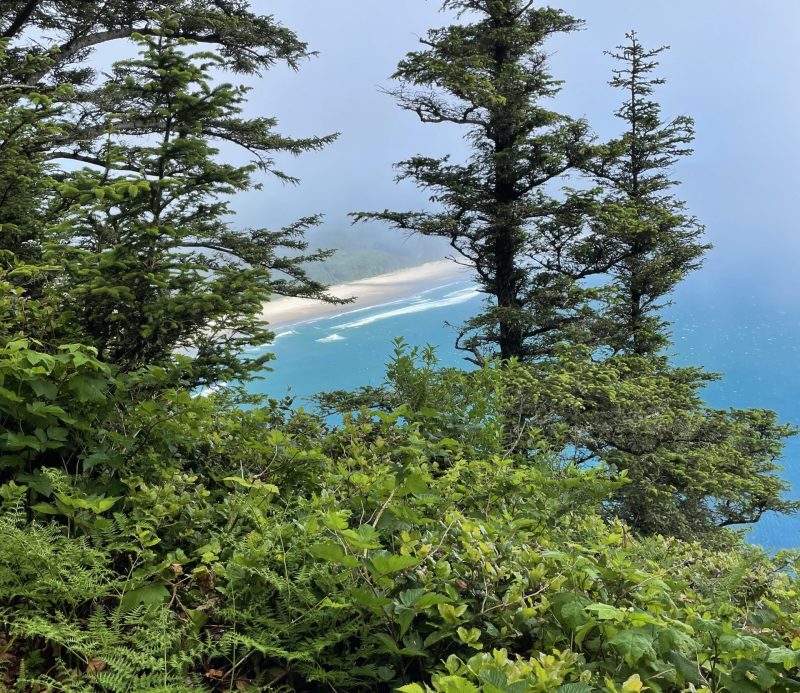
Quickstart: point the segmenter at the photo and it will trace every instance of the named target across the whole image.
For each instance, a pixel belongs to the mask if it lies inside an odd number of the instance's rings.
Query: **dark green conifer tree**
[[[793,427],[779,424],[776,413],[764,410],[717,410],[704,405],[700,390],[719,377],[697,368],[676,368],[662,351],[670,342],[667,324],[660,313],[673,289],[690,272],[700,267],[707,245],[702,243],[703,228],[672,193],[677,183],[670,171],[681,158],[691,154],[694,121],[685,115],[666,120],[652,94],[665,81],[653,75],[664,47],[648,50],[632,31],[627,36],[629,43],[608,54],[621,63],[609,84],[623,92],[625,99],[616,113],[627,129],[620,137],[599,148],[586,168],[604,189],[607,243],[618,260],[608,271],[611,281],[604,310],[594,324],[599,344],[607,344],[614,354],[602,368],[612,367],[621,391],[608,400],[578,408],[570,425],[591,456],[627,472],[630,483],[615,494],[614,512],[644,533],[669,532],[690,537],[721,526],[757,521],[767,510],[790,512],[798,507],[781,496],[788,488],[776,473],[785,438],[794,434]]]
[[[134,37],[143,49],[139,58],[116,63],[112,78],[97,97],[105,105],[104,138],[83,143],[74,157],[93,165],[65,177],[59,191],[68,209],[60,210],[62,242],[51,246],[50,258],[67,268],[62,290],[66,296],[62,323],[66,338],[96,346],[100,358],[130,371],[151,364],[167,365],[180,353],[193,357],[192,369],[182,375],[191,385],[244,377],[263,366],[266,357],[243,358],[242,349],[267,343],[271,337],[259,314],[271,292],[325,298],[324,287],[308,278],[302,264],[325,257],[326,252],[307,254],[302,231],[318,222],[317,216],[306,218],[283,230],[233,230],[229,224],[228,196],[255,186],[250,175],[258,169],[291,181],[270,160],[275,151],[297,153],[322,147],[332,138],[290,139],[274,133],[272,118],[243,119],[240,112],[246,89],[212,82],[208,73],[225,63],[213,53],[195,51],[189,40],[178,37],[181,19],[169,11],[161,18],[152,16],[152,34]],[[244,167],[221,162],[216,143],[222,141],[243,147],[256,158]],[[282,248],[292,251],[289,257],[279,254]]]
[[[457,343],[481,360],[486,354],[528,360],[550,351],[553,343],[584,323],[591,311],[588,298],[592,295],[580,282],[591,275],[604,272],[613,262],[596,222],[597,201],[593,191],[565,190],[563,196],[554,195],[554,189],[591,151],[587,124],[550,110],[547,101],[560,90],[560,83],[549,72],[545,44],[551,37],[580,29],[582,22],[556,9],[535,7],[523,0],[448,0],[443,5],[474,21],[431,31],[422,41],[423,50],[406,55],[394,76],[402,85],[393,92],[402,108],[415,113],[424,123],[444,123],[467,127],[472,154],[464,164],[420,155],[398,165],[399,178],[414,180],[440,207],[439,211],[356,213],[357,220],[374,219],[386,221],[399,229],[447,239],[462,261],[475,269],[479,285],[489,298],[485,312],[467,324]]]
[[[690,154],[694,133],[692,119],[684,115],[665,121],[659,103],[652,98],[655,88],[665,81],[652,75],[658,64],[656,59],[667,47],[648,50],[640,42],[634,31],[626,35],[630,43],[609,54],[622,64],[615,70],[610,84],[624,93],[624,101],[615,114],[624,122],[626,129],[622,135],[605,146],[589,168],[608,193],[608,204],[617,210],[607,230],[620,260],[610,269],[613,290],[607,314],[610,346],[616,351],[644,355],[653,354],[669,343],[665,322],[659,313],[665,299],[688,273],[700,267],[704,253],[710,246],[702,243],[703,227],[686,212],[683,202],[675,198],[671,191],[679,183],[670,176],[671,169],[680,158]]]
[[[53,179],[66,180],[76,161],[114,169],[121,163],[117,154],[108,156],[109,126],[113,118],[113,138],[143,141],[154,125],[125,120],[118,115],[127,111],[109,81],[110,67],[92,59],[96,48],[115,42],[124,55],[137,35],[148,35],[160,27],[159,17],[167,7],[172,13],[172,38],[192,41],[214,53],[216,72],[260,74],[278,62],[294,68],[311,55],[306,44],[270,15],[262,15],[245,0],[178,0],[167,3],[156,0],[110,0],[100,3],[53,0],[0,1],[0,39],[4,48],[0,61],[0,97],[7,126],[3,125],[4,160],[0,190],[25,189],[25,195],[0,196],[0,249],[41,264],[45,245],[53,243],[52,226],[61,225],[57,244],[72,244],[63,221],[65,208],[75,203],[68,193],[66,202],[54,193]],[[277,281],[286,277],[281,268],[296,274],[300,266],[286,256],[303,255],[303,230],[314,222],[310,217],[283,231],[251,233],[250,239],[228,237],[228,242],[261,266],[273,268],[273,290],[306,293],[317,290],[305,281]],[[261,118],[245,123],[231,116],[224,122],[204,123],[203,136],[246,148],[254,145],[258,166],[282,176],[271,165],[268,153],[280,151],[299,153],[309,147],[321,146],[328,138],[292,141],[272,133],[273,119]],[[41,280],[34,286],[26,280],[26,290],[42,290]],[[278,252],[282,242],[289,245],[288,253]],[[57,279],[52,265],[47,276]],[[35,170],[53,175],[32,175]]]

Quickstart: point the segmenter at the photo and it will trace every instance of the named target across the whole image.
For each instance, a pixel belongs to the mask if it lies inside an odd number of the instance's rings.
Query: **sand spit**
[[[281,297],[265,304],[262,316],[274,328],[344,313],[350,311],[367,308],[408,297],[420,290],[445,283],[467,278],[470,273],[469,269],[450,260],[441,260],[331,287],[329,292],[339,298],[354,298],[354,302],[344,305],[331,304],[316,300],[290,297]]]

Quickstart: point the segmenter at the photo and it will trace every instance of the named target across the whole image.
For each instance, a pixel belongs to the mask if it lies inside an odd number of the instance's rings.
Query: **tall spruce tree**
[[[183,373],[184,380],[193,385],[244,377],[261,368],[266,357],[248,358],[242,355],[245,346],[266,344],[271,336],[258,315],[271,292],[325,298],[324,287],[308,278],[302,264],[326,257],[326,252],[307,254],[302,231],[318,222],[317,217],[304,218],[284,230],[232,230],[229,221],[228,196],[255,186],[250,175],[259,169],[292,180],[273,166],[271,157],[276,151],[298,153],[323,147],[332,138],[290,139],[274,133],[272,118],[245,119],[240,115],[246,88],[212,83],[209,72],[224,66],[224,60],[209,52],[197,52],[191,41],[180,37],[181,17],[168,11],[162,16],[151,16],[151,33],[134,37],[142,49],[140,57],[115,64],[112,78],[96,97],[105,110],[104,137],[86,144],[81,159],[92,166],[64,176],[60,187],[59,231],[63,242],[50,245],[49,258],[67,268],[60,289],[66,297],[63,318],[64,338],[95,345],[101,358],[129,371],[148,365],[173,363],[178,352],[192,356],[192,366]],[[256,158],[244,167],[221,162],[214,141],[234,142]],[[281,247],[292,251],[288,256],[280,254]]]
[[[0,249],[40,259],[52,226],[61,223],[64,205],[54,201],[54,188],[41,176],[25,184],[21,171],[48,170],[58,179],[60,171],[74,169],[75,163],[114,167],[120,162],[106,154],[110,118],[114,118],[114,137],[140,139],[150,125],[117,117],[118,105],[108,66],[93,58],[95,49],[114,42],[124,56],[137,36],[148,35],[161,26],[159,18],[167,8],[172,12],[172,38],[191,41],[215,53],[215,73],[260,74],[278,62],[294,68],[311,55],[306,44],[271,16],[261,14],[244,0],[109,0],[101,3],[60,0],[0,0],[0,100],[9,120],[8,137],[1,133],[6,153],[13,144],[18,165],[5,167],[1,186],[28,184],[28,200],[21,206],[17,195],[0,197],[0,217],[3,227]],[[270,165],[270,152],[296,153],[324,144],[331,138],[312,138],[294,141],[270,131],[276,122],[265,117],[236,125],[235,118],[202,124],[205,137],[254,150],[259,167],[292,181]],[[269,256],[274,269],[299,269],[289,258],[304,244],[302,232],[313,220],[307,218],[284,232],[260,233],[260,265],[265,266]],[[277,290],[309,292],[306,280],[281,283]],[[24,110],[27,132],[13,119]],[[290,253],[277,252],[284,241],[290,246]],[[48,107],[31,108],[33,100]],[[70,243],[63,233],[58,242]],[[25,222],[35,214],[37,223]],[[45,136],[32,136],[33,130]]]
[[[270,333],[258,318],[261,302],[271,293],[327,298],[322,285],[308,279],[303,263],[327,257],[327,252],[308,252],[304,232],[319,220],[311,215],[283,229],[234,230],[226,221],[228,194],[260,186],[250,179],[253,172],[268,172],[289,183],[295,180],[275,167],[271,157],[280,152],[296,154],[322,147],[334,137],[295,139],[279,136],[274,118],[243,119],[239,112],[246,90],[212,82],[207,71],[260,73],[279,60],[294,68],[309,55],[306,44],[270,16],[260,16],[239,0],[161,2],[148,0],[78,3],[55,0],[32,0],[22,3],[0,3],[0,22],[4,51],[0,62],[3,156],[16,162],[0,172],[0,187],[10,193],[0,198],[1,250],[27,295],[39,298],[46,289],[62,302],[61,319],[50,321],[41,336],[53,342],[74,341],[96,345],[102,356],[127,370],[151,363],[174,363],[175,352],[194,355],[192,368],[183,372],[185,382],[201,383],[246,376],[265,360],[241,358],[243,344],[264,344]],[[109,71],[89,60],[95,47],[111,41],[140,42],[150,35],[164,39],[142,59]],[[221,165],[216,148],[220,143],[245,149],[254,157],[251,165],[240,167]],[[213,52],[186,57],[178,46],[209,46]],[[90,167],[76,173],[74,161]]]
[[[617,369],[620,382],[632,396],[581,406],[570,424],[590,456],[627,471],[630,483],[614,495],[614,512],[642,532],[702,533],[712,527],[757,521],[767,511],[793,512],[798,505],[781,497],[788,487],[775,472],[786,438],[794,434],[794,428],[778,423],[776,413],[764,410],[716,410],[702,403],[701,389],[719,377],[696,368],[676,368],[662,351],[670,342],[667,323],[660,313],[678,282],[700,266],[708,245],[702,243],[703,228],[671,191],[679,184],[670,174],[675,163],[692,152],[693,121],[685,115],[666,120],[652,94],[664,81],[653,74],[666,47],[646,49],[632,31],[627,44],[608,54],[621,63],[609,83],[626,95],[616,114],[627,128],[620,137],[599,148],[586,167],[605,191],[605,208],[614,212],[606,217],[607,242],[618,261],[608,269],[611,281],[604,312],[594,326],[600,341],[610,347],[613,355],[606,364]]]
[[[440,207],[440,211],[363,213],[354,215],[357,220],[383,220],[404,231],[446,238],[464,262],[475,269],[480,287],[489,297],[486,310],[466,325],[457,345],[474,353],[478,362],[486,355],[529,360],[551,349],[555,341],[583,325],[591,310],[590,293],[581,282],[589,276],[604,272],[614,263],[602,230],[595,191],[564,190],[564,195],[553,195],[554,189],[591,151],[587,123],[550,111],[546,102],[558,92],[561,84],[550,75],[544,45],[551,37],[579,29],[582,22],[554,8],[535,8],[525,0],[447,0],[443,6],[475,21],[430,31],[421,42],[425,49],[407,54],[394,76],[402,85],[392,92],[402,108],[415,113],[423,123],[446,123],[467,127],[472,156],[464,163],[452,163],[449,157],[437,158],[418,156],[397,165],[400,178],[414,180]]]
[[[692,119],[684,115],[665,121],[659,103],[652,99],[654,89],[665,81],[652,75],[658,64],[656,58],[668,48],[645,49],[634,31],[626,35],[629,43],[608,54],[622,64],[614,72],[610,84],[624,93],[625,99],[615,115],[624,122],[626,129],[622,136],[608,143],[589,168],[608,193],[608,204],[619,209],[614,222],[608,226],[619,261],[610,269],[613,291],[607,314],[610,345],[614,350],[641,355],[653,354],[669,343],[665,322],[659,313],[666,298],[688,273],[700,267],[704,253],[710,246],[702,243],[703,227],[686,212],[684,204],[670,192],[679,183],[670,176],[671,169],[679,159],[690,154],[694,133]]]

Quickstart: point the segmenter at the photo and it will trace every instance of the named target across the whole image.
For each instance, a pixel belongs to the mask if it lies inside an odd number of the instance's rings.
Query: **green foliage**
[[[668,538],[639,539],[622,523],[601,518],[605,501],[627,483],[601,466],[588,470],[564,469],[546,452],[524,462],[483,449],[483,443],[439,436],[429,414],[403,411],[349,416],[340,428],[329,430],[304,413],[283,417],[277,404],[247,412],[216,398],[161,398],[171,416],[155,415],[147,437],[122,470],[99,464],[71,478],[48,468],[51,508],[29,503],[24,474],[2,486],[4,541],[0,548],[0,641],[4,642],[3,677],[12,690],[259,690],[271,687],[283,690],[589,691],[684,690],[791,690],[798,673],[800,640],[793,627],[800,613],[792,554],[774,558],[735,542],[729,550],[714,550]],[[107,489],[109,473],[128,489],[103,507],[87,499],[86,489]],[[127,414],[130,436],[153,411],[150,400]],[[123,435],[113,445],[128,445]]]
[[[165,367],[187,387],[247,378],[263,369],[270,355],[247,359],[244,347],[266,345],[272,337],[261,317],[263,303],[276,293],[334,300],[306,271],[306,265],[328,258],[329,251],[309,251],[304,233],[320,221],[312,214],[281,229],[234,229],[230,223],[230,196],[260,186],[254,175],[267,173],[292,184],[297,181],[274,165],[273,156],[320,149],[336,137],[289,138],[277,133],[275,118],[241,116],[248,89],[219,80],[226,70],[258,72],[279,59],[293,65],[306,54],[305,45],[268,17],[257,17],[238,1],[209,9],[194,3],[106,3],[95,11],[44,0],[3,11],[0,21],[7,23],[0,68],[4,82],[0,102],[0,136],[3,170],[0,183],[0,263],[15,270],[5,278],[24,288],[27,297],[47,300],[56,307],[52,321],[27,328],[29,335],[56,344],[82,344],[96,348],[99,358],[128,372],[155,365]],[[108,67],[101,76],[83,65],[93,46],[118,38],[128,39],[141,54]],[[243,166],[223,163],[220,146],[237,147],[252,159]],[[64,42],[46,51],[25,32],[47,29],[47,42],[66,34]],[[198,50],[197,43],[216,45],[217,51]]]
[[[270,156],[279,151],[299,152],[320,147],[332,138],[293,140],[275,134],[272,119],[242,119],[241,111],[246,89],[211,82],[210,73],[225,61],[208,52],[186,52],[186,40],[177,39],[180,19],[169,13],[151,16],[156,34],[133,36],[141,51],[140,58],[115,64],[113,78],[102,90],[108,108],[104,120],[105,139],[87,144],[80,159],[96,165],[67,176],[59,188],[64,207],[58,232],[65,242],[50,247],[53,264],[65,265],[63,325],[66,340],[81,339],[96,347],[101,358],[129,372],[150,365],[167,365],[176,351],[193,356],[192,370],[183,376],[189,386],[239,379],[261,370],[269,356],[247,359],[241,354],[247,345],[262,346],[272,338],[260,316],[263,304],[273,292],[326,298],[322,285],[309,280],[301,264],[326,257],[326,253],[279,258],[281,247],[303,251],[302,231],[316,223],[316,218],[304,219],[278,233],[262,229],[241,232],[230,229],[227,197],[255,186],[250,175],[257,169],[288,178],[274,167]],[[220,163],[214,142],[234,142],[256,157],[247,167]]]
[[[58,99],[67,97],[70,91],[67,86],[48,94],[12,89],[0,89],[0,177],[0,251],[0,266],[7,269],[11,264],[11,258],[15,256],[24,262],[35,262],[41,260],[41,238],[43,219],[41,204],[53,190],[46,159],[41,155],[41,149],[47,142],[62,134],[57,121],[62,109]],[[0,44],[0,64],[6,57],[6,42]]]
[[[705,406],[700,397],[702,386],[715,377],[696,369],[671,367],[665,358],[624,354],[597,361],[585,349],[562,349],[556,358],[542,364],[490,363],[473,372],[438,368],[435,353],[429,348],[421,352],[397,340],[384,385],[350,393],[332,392],[317,397],[325,413],[351,411],[366,406],[390,411],[399,407],[432,438],[452,437],[488,452],[527,461],[548,453],[556,457],[559,466],[589,466],[599,462],[626,475],[627,484],[613,493],[606,508],[612,516],[622,518],[639,532],[712,540],[720,528],[757,522],[766,511],[796,513],[799,503],[783,498],[789,486],[781,477],[779,461],[785,440],[797,432],[792,426],[778,423],[774,412],[759,409],[722,411]]]
[[[3,37],[12,43],[3,68],[10,79],[25,85],[72,84],[79,88],[79,102],[91,110],[94,79],[98,76],[96,66],[90,66],[86,59],[97,46],[147,32],[152,27],[151,12],[163,12],[166,4],[157,0],[110,0],[99,6],[62,0],[29,0],[22,2],[4,0],[0,5],[0,25]],[[280,61],[294,68],[309,55],[306,45],[292,32],[278,23],[272,16],[255,14],[248,3],[241,0],[226,0],[211,5],[193,0],[177,0],[168,6],[181,20],[178,29],[180,37],[214,46],[216,52],[223,58],[225,69],[238,73],[259,73]]]
[[[51,356],[20,338],[8,343],[0,372],[22,402],[8,401],[4,410],[4,442],[25,445],[3,453],[5,482],[0,488],[0,641],[3,653],[0,674],[10,690],[122,691],[311,690],[513,690],[615,691],[658,690],[793,690],[798,673],[800,637],[793,628],[800,612],[793,554],[772,558],[729,537],[726,548],[714,549],[666,537],[642,538],[607,512],[637,482],[633,467],[620,475],[602,463],[585,470],[564,464],[556,433],[569,437],[554,404],[569,390],[586,397],[573,381],[589,377],[570,362],[561,371],[533,374],[528,367],[485,368],[471,374],[439,370],[429,350],[420,365],[400,342],[384,395],[405,398],[416,406],[346,415],[341,426],[330,430],[316,417],[272,403],[247,410],[226,395],[194,398],[181,391],[158,387],[159,369],[122,376],[79,347]],[[549,418],[527,425],[510,448],[503,418],[522,390]],[[594,396],[607,395],[611,374],[606,369],[582,386]],[[82,397],[74,382],[84,376],[102,379]],[[50,415],[62,423],[66,434],[48,438]],[[52,411],[26,406],[39,396]]]
[[[0,479],[5,480],[23,471],[30,473],[44,465],[69,465],[71,469],[78,469],[85,458],[88,440],[96,441],[99,432],[96,427],[105,411],[110,408],[106,398],[107,391],[113,384],[112,371],[109,366],[98,361],[93,350],[85,346],[65,344],[50,352],[40,343],[15,330],[49,317],[50,313],[37,302],[24,299],[22,290],[0,277],[0,317],[5,327],[0,351]]]

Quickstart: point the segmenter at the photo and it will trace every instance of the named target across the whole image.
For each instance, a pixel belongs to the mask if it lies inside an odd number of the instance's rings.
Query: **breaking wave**
[[[322,343],[326,343],[340,341],[344,341],[345,337],[335,333],[326,337],[315,340],[317,342]]]
[[[467,302],[479,296],[480,292],[472,287],[452,292],[440,299],[434,300],[425,300],[398,308],[371,315],[358,320],[337,325],[336,329],[352,329],[371,324],[378,321],[415,313],[425,312]]]

